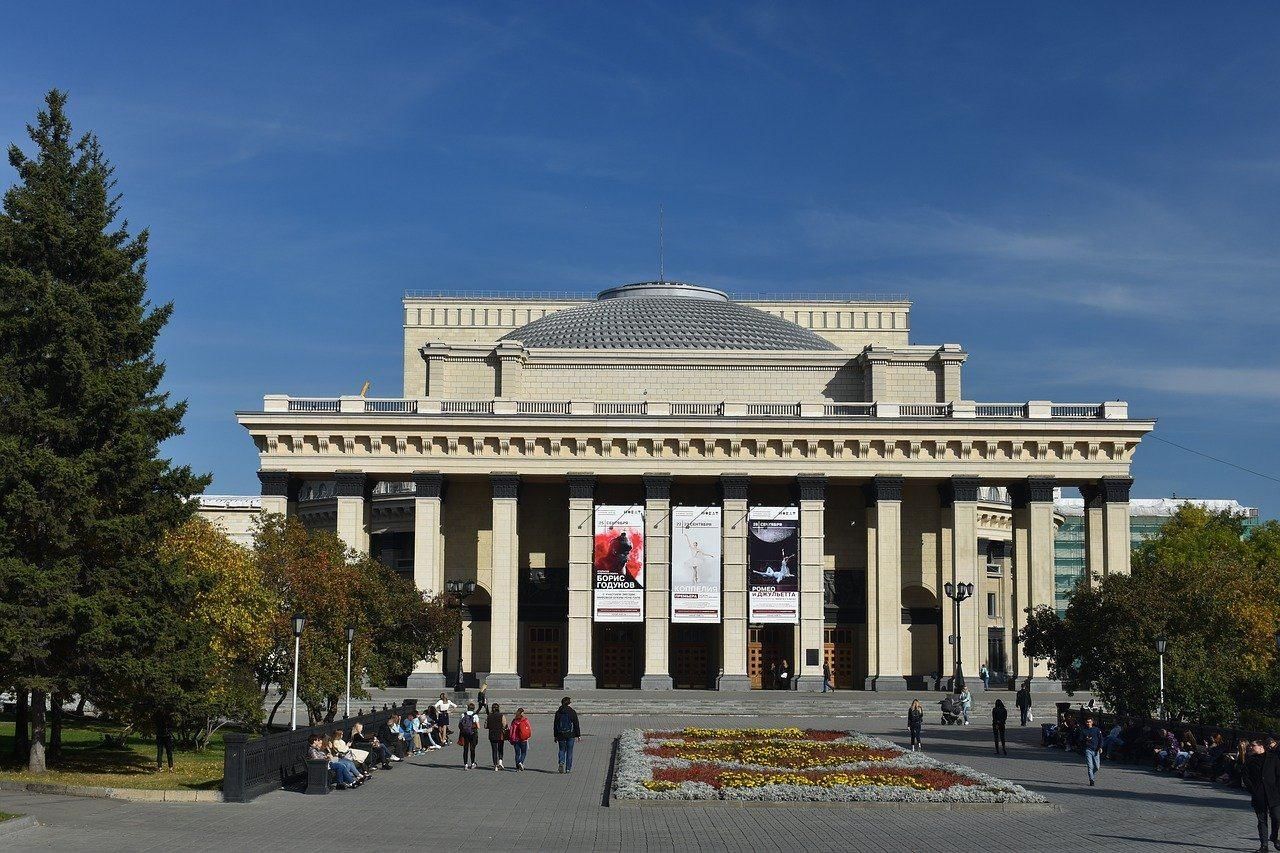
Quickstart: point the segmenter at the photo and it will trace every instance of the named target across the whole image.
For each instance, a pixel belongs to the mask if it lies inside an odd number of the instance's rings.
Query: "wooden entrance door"
[[[748,631],[748,673],[753,689],[778,689],[780,685],[777,673],[782,661],[787,660],[790,674],[794,674],[794,664],[791,660],[793,625],[751,625]]]
[[[671,629],[671,666],[674,686],[678,688],[706,689],[710,687],[710,651],[711,633],[709,626],[697,625],[673,625]]]
[[[600,658],[600,680],[602,688],[633,688],[637,686],[636,669],[636,660],[637,630],[632,626],[607,626],[601,629]]]
[[[824,626],[824,660],[831,670],[833,686],[840,689],[854,689],[854,632],[852,626]]]
[[[529,626],[528,633],[526,672],[526,681],[530,688],[559,688],[562,682],[563,674],[561,669],[563,657],[563,629],[559,626]]]

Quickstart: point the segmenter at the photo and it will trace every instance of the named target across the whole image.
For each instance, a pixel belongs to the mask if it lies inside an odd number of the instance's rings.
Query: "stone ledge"
[[[156,790],[73,785],[36,782],[17,782],[9,780],[0,780],[0,791],[9,791],[141,802],[167,802],[206,803],[223,802],[222,791],[214,790],[161,789]]]

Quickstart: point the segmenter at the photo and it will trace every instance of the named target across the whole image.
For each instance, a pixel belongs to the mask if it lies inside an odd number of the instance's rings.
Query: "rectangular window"
[[[997,598],[995,593],[987,593],[987,612],[989,618],[995,618],[997,615]]]

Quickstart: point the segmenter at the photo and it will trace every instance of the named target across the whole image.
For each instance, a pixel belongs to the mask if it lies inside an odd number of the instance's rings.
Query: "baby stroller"
[[[962,721],[963,715],[961,698],[958,695],[950,694],[940,701],[941,711],[941,723],[945,725],[958,725]]]

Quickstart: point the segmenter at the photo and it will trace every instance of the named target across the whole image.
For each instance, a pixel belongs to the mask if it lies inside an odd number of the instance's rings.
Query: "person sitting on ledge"
[[[353,725],[351,739],[352,744],[363,747],[367,746],[371,752],[371,761],[380,764],[383,769],[390,769],[391,754],[387,747],[375,736],[366,735],[363,730],[363,724],[358,722]]]
[[[350,750],[347,744],[343,739],[343,731],[335,730],[326,744],[330,757],[331,764],[337,764],[341,765],[350,771],[350,775],[354,776],[353,786],[357,786],[365,781],[369,776],[361,771],[350,754]]]
[[[307,756],[311,760],[325,761],[328,767],[335,772],[337,779],[337,788],[342,789],[350,788],[356,779],[348,767],[333,760],[325,743],[323,736],[315,733],[311,738]]]
[[[390,751],[390,760],[397,762],[402,760],[401,752],[403,747],[403,736],[399,729],[397,715],[393,714],[379,726],[377,734],[378,740]]]

